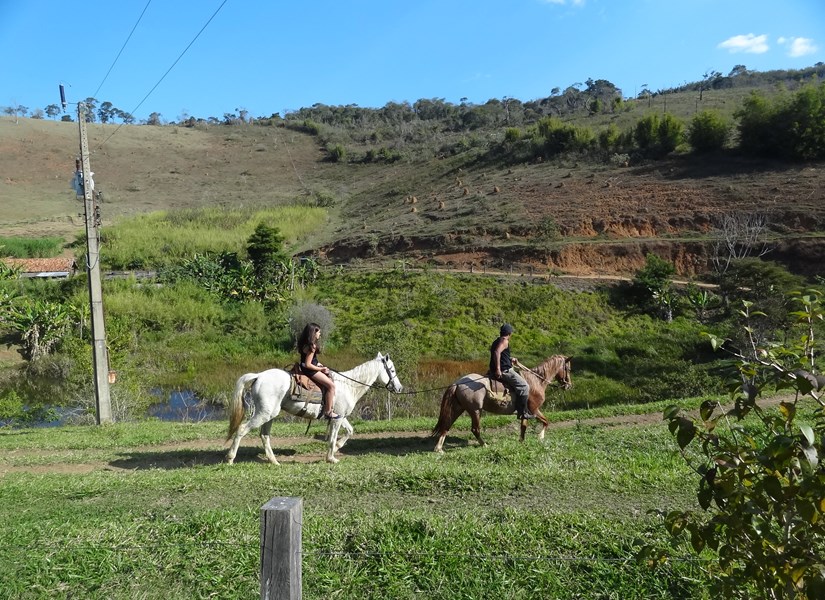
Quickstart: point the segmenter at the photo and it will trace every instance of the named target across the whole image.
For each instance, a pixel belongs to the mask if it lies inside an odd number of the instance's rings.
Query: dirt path
[[[60,450],[20,449],[9,451],[5,460],[54,458],[55,463],[37,465],[0,465],[0,478],[10,473],[57,474],[82,474],[98,471],[127,472],[148,469],[174,469],[223,464],[228,444],[219,439],[201,439],[170,444],[137,446],[118,449],[116,459],[76,463],[70,462],[76,450]],[[396,455],[433,451],[435,440],[428,431],[413,431],[354,434],[340,453],[340,457],[351,457],[374,452]],[[271,444],[279,462],[283,464],[324,462],[326,448],[320,428],[316,423],[309,436],[271,437]],[[551,422],[549,431],[583,425],[610,427],[627,427],[662,423],[661,412]],[[260,439],[257,434],[250,434],[243,439],[236,459],[236,463],[253,462],[265,463]],[[474,445],[475,441],[467,428],[460,427],[452,430],[447,439],[448,445]],[[759,404],[764,408],[776,405],[783,400],[792,400],[791,395],[760,400]],[[517,436],[517,424],[514,422],[496,431],[510,430]],[[307,451],[296,447],[312,443],[312,448]],[[535,435],[537,428],[531,425],[527,435]]]

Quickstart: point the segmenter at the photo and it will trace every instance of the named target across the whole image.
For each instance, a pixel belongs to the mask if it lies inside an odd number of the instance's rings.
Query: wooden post
[[[261,562],[260,572],[261,600],[300,600],[302,596],[302,572],[301,568],[302,552],[301,540],[302,526],[302,497],[274,497],[261,508],[260,532],[261,536],[260,548]]]

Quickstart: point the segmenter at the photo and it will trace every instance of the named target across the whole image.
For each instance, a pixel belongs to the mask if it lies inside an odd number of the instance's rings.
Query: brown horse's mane
[[[531,387],[536,386],[541,387],[549,384],[558,372],[563,368],[566,357],[558,354],[550,357],[533,369],[529,370],[523,370],[522,375]]]

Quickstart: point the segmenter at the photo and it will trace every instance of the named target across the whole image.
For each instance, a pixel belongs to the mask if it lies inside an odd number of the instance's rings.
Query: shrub
[[[648,150],[654,148],[658,142],[659,128],[659,120],[658,115],[652,114],[644,117],[638,121],[633,131],[634,139],[641,150]]]
[[[700,556],[715,555],[710,565],[713,596],[725,598],[793,598],[801,600],[825,597],[825,565],[821,554],[825,538],[825,521],[822,517],[825,488],[821,462],[825,446],[825,423],[817,390],[821,384],[815,375],[814,324],[823,318],[820,292],[795,293],[798,309],[790,314],[795,323],[794,330],[783,333],[784,341],[733,349],[720,339],[710,336],[714,348],[727,349],[734,361],[731,410],[723,410],[717,401],[704,401],[698,421],[673,405],[663,413],[684,457],[698,475],[697,501],[703,512],[673,510],[661,513],[666,529],[676,539],[688,533],[693,551]],[[764,389],[789,390],[793,397],[780,403],[777,409],[763,408],[756,401]],[[646,547],[640,556],[656,563],[665,559],[667,553]],[[745,339],[751,327],[749,303],[743,305]],[[816,400],[813,416],[804,412],[805,404],[811,397]]]
[[[247,241],[247,253],[259,278],[264,279],[271,277],[274,272],[278,270],[280,264],[288,259],[283,247],[284,238],[278,229],[261,222],[257,226],[254,232]]]
[[[687,135],[688,141],[694,150],[699,153],[713,152],[719,150],[725,146],[729,137],[730,131],[730,125],[719,113],[712,111],[703,111],[694,116],[689,126]]]
[[[599,134],[598,138],[600,147],[604,150],[610,150],[619,147],[619,142],[621,138],[621,133],[617,126],[613,123],[610,123],[607,128],[603,129]]]
[[[658,132],[659,150],[664,154],[668,154],[677,148],[682,141],[684,126],[681,120],[666,112],[662,117],[658,126]]]
[[[741,109],[734,114],[739,121],[740,150],[753,154],[791,159],[811,160],[825,157],[825,82],[818,85],[807,85],[791,97],[781,96],[772,102],[755,91],[744,101]]]
[[[522,133],[520,129],[511,127],[505,130],[504,140],[508,143],[514,143],[521,139]]]
[[[323,333],[324,338],[328,344],[333,340],[334,328],[334,321],[332,315],[328,309],[317,303],[306,302],[297,304],[290,310],[288,319],[291,338],[293,345],[296,343],[306,325],[313,322],[319,325]]]
[[[332,162],[344,162],[347,156],[347,152],[345,148],[342,144],[334,144],[327,148],[327,150],[329,157]]]

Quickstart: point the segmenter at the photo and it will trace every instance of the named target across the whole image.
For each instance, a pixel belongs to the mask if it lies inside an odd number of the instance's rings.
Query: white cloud
[[[727,49],[732,53],[744,52],[748,53],[761,54],[766,52],[770,49],[767,43],[767,35],[755,35],[751,33],[745,35],[736,35],[718,44],[717,48]]]
[[[788,46],[787,55],[794,58],[816,53],[818,48],[813,39],[797,37],[788,38],[781,37],[777,40],[779,44]]]

